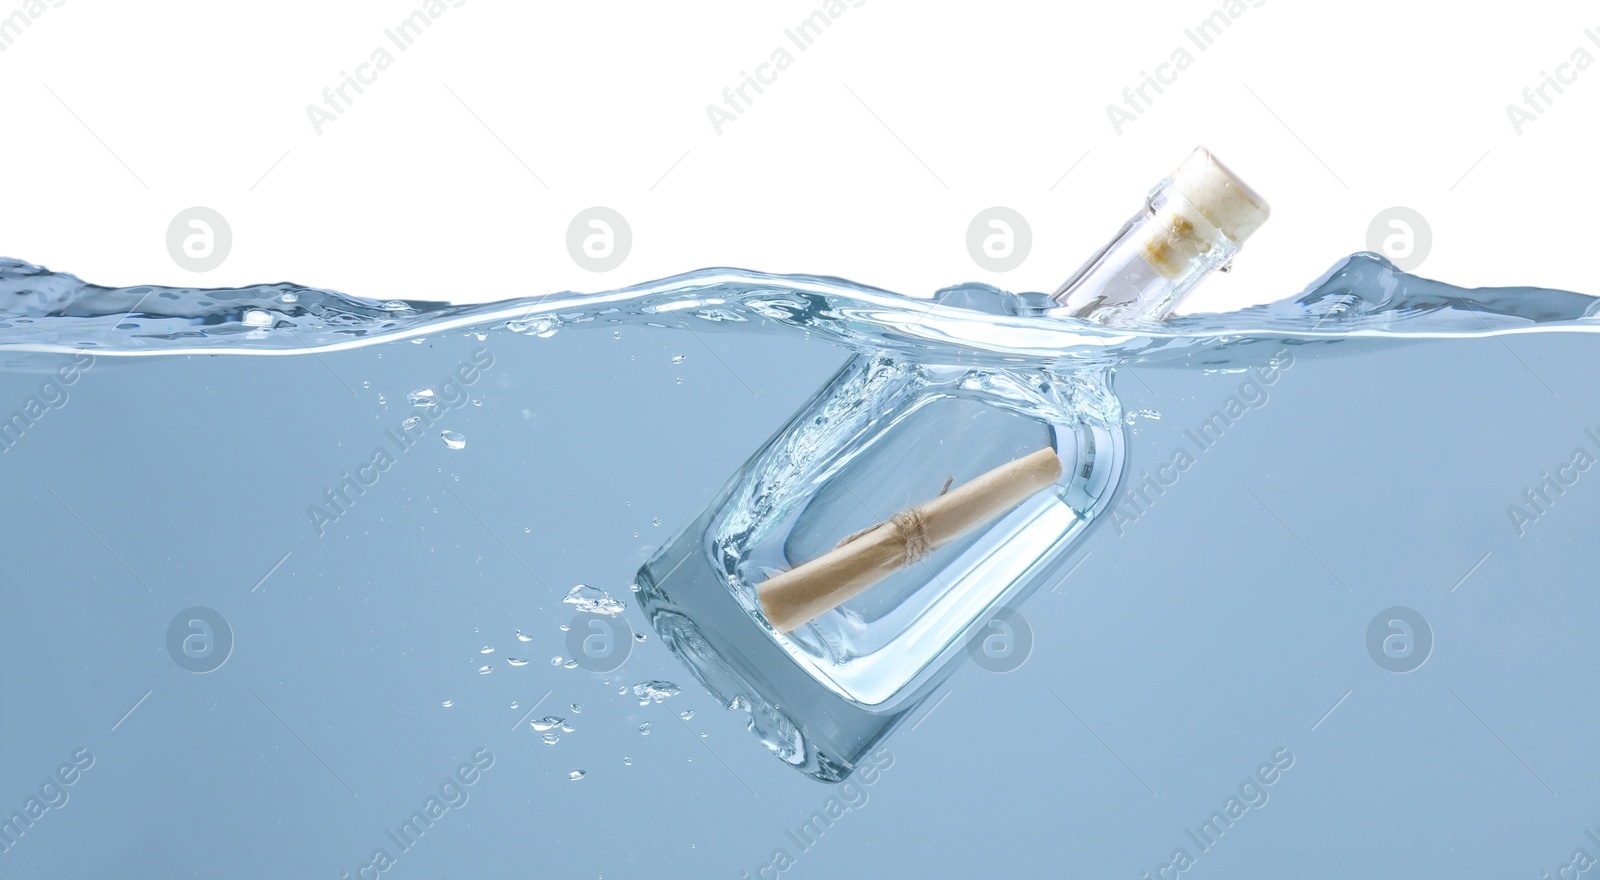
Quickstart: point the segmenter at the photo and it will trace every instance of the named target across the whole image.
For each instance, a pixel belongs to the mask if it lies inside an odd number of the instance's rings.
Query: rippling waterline
[[[1010,294],[988,285],[964,284],[930,296],[906,296],[833,278],[710,268],[605,293],[565,292],[477,305],[367,299],[286,283],[224,289],[101,286],[15,260],[0,259],[0,353],[92,351],[96,356],[227,355],[288,355],[332,352],[453,332],[509,331],[540,337],[587,323],[811,333],[849,348],[897,351],[922,361],[957,364],[1107,365],[1117,363],[1167,363],[1224,368],[1248,360],[1240,351],[1259,342],[1395,341],[1479,337],[1535,332],[1592,332],[1600,327],[1595,296],[1536,288],[1461,288],[1403,273],[1378,255],[1363,253],[1344,258],[1298,296],[1229,313],[1191,314],[1146,327],[1109,328],[1067,317],[1040,293]]]

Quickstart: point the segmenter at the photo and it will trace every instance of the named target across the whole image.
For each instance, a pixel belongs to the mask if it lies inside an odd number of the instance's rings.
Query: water
[[[652,703],[660,703],[671,697],[677,696],[682,691],[678,685],[669,681],[653,680],[638,683],[632,686],[632,692],[642,706]]]
[[[943,294],[941,305],[832,278],[707,269],[608,293],[561,293],[481,305],[456,306],[435,302],[378,305],[339,293],[284,284],[220,290],[151,287],[107,288],[0,257],[0,350],[14,353],[92,351],[98,356],[177,354],[254,355],[328,353],[447,333],[470,336],[483,327],[549,339],[562,329],[594,323],[762,332],[799,330],[845,346],[898,353],[940,364],[1236,366],[1260,344],[1413,340],[1547,332],[1593,332],[1596,299],[1584,294],[1532,288],[1464,289],[1404,274],[1376,254],[1356,254],[1338,263],[1299,296],[1230,313],[1188,315],[1132,331],[1052,316],[1052,303],[1044,293],[1011,294],[986,285],[966,284]],[[409,392],[411,404],[431,410],[459,405],[427,387]],[[253,308],[272,315],[270,327],[245,317]],[[462,383],[445,380],[446,391]]]
[[[715,270],[591,298],[562,294],[487,307],[365,301],[293,285],[215,292],[101,289],[13,264],[0,271],[0,414],[28,415],[0,455],[0,483],[17,514],[4,532],[9,581],[0,598],[0,660],[7,672],[0,815],[56,800],[0,858],[0,872],[19,876],[208,875],[339,877],[388,846],[405,874],[537,872],[564,877],[754,876],[783,847],[796,864],[784,876],[974,875],[995,869],[1136,878],[1186,850],[1202,873],[1250,876],[1345,876],[1552,875],[1590,840],[1600,765],[1588,744],[1600,598],[1589,586],[1600,497],[1580,455],[1600,432],[1592,298],[1553,291],[1465,291],[1407,277],[1363,256],[1275,305],[1122,333],[1027,315],[1040,298],[964,287],[973,314],[834,281]],[[636,571],[847,358],[850,344],[961,364],[1110,365],[1123,412],[1149,411],[1129,440],[1128,492],[1053,580],[1020,607],[1033,637],[1021,661],[1003,673],[966,663],[848,784],[823,787],[775,761],[745,730],[752,708],[719,711],[662,643],[588,625],[646,628],[635,602],[613,619],[562,602],[573,583],[625,596]],[[1418,613],[1432,640],[1424,663],[1401,674],[1367,631],[1394,606]],[[404,853],[385,836],[436,796],[449,810]],[[1206,851],[1189,836],[1232,796],[1249,807]],[[195,607],[217,613],[231,641],[218,640],[183,653]],[[833,799],[843,818],[803,849],[789,834]],[[514,643],[561,662],[476,671]],[[574,702],[584,705],[581,729],[535,731],[529,723]],[[621,682],[678,681],[680,694],[644,707]],[[1287,347],[1295,361],[1268,387],[1252,371]],[[629,653],[618,667],[583,652],[587,637]],[[1281,749],[1294,757],[1287,769],[1263,774]],[[600,836],[605,848],[558,845]],[[449,450],[440,431],[471,439]]]
[[[623,601],[612,598],[603,590],[583,584],[580,584],[570,589],[562,601],[575,607],[580,611],[595,614],[614,616],[621,613],[627,606]]]

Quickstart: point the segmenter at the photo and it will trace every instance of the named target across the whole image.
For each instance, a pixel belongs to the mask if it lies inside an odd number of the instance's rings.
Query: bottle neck
[[[1224,268],[1237,252],[1240,244],[1229,239],[1167,179],[1148,195],[1144,209],[1127,222],[1110,243],[1089,259],[1052,297],[1073,316],[1107,325],[1136,325],[1162,321],[1196,285],[1215,269]]]

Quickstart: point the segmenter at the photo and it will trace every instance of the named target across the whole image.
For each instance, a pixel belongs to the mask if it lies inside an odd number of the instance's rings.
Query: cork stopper
[[[1200,146],[1170,176],[1171,182],[1188,201],[1197,208],[1210,223],[1236,244],[1240,244],[1265,222],[1270,212],[1267,202],[1204,148]]]

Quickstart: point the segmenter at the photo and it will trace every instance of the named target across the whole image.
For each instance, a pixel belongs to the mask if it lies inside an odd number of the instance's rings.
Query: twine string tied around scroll
[[[926,557],[933,549],[929,538],[926,518],[920,507],[911,507],[898,512],[885,523],[881,522],[857,531],[839,541],[835,549],[849,544],[865,535],[885,526],[894,528],[901,545],[902,565],[909,565]],[[939,494],[942,496],[948,492],[953,480],[951,475],[946,480]]]

